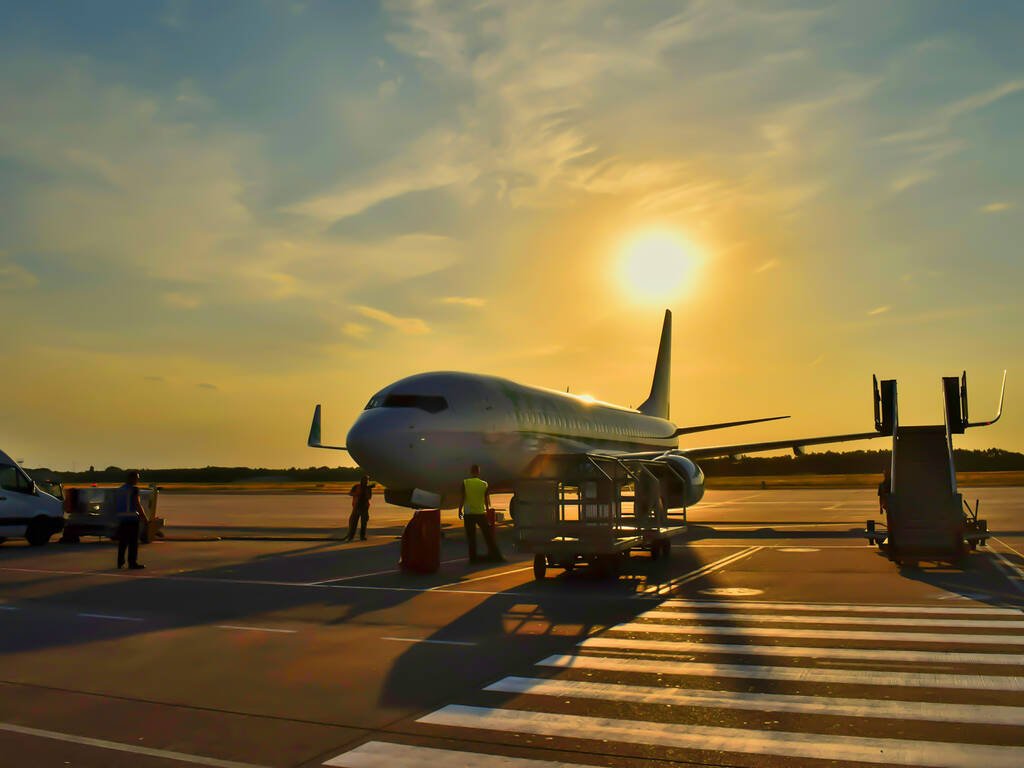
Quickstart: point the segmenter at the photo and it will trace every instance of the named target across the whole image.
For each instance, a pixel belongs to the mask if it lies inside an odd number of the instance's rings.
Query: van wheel
[[[30,546],[42,546],[47,544],[52,534],[49,524],[45,518],[36,518],[29,523],[25,537]]]
[[[534,556],[533,569],[536,580],[543,580],[546,575],[547,564],[545,555],[537,554]]]

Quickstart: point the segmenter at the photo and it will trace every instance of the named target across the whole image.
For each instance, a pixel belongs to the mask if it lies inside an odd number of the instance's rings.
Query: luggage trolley
[[[648,460],[622,460],[635,478],[633,497],[624,496],[622,501],[632,501],[630,514],[624,515],[623,524],[631,524],[641,538],[641,549],[649,550],[653,559],[671,556],[671,538],[687,531],[686,520],[687,511],[685,507],[669,507],[669,500],[683,498],[686,478],[680,475],[670,463]]]
[[[548,567],[560,567],[570,571],[583,562],[596,568],[605,575],[617,574],[622,562],[633,548],[643,548],[644,533],[633,526],[624,525],[622,512],[623,488],[636,482],[636,475],[622,462],[612,457],[587,454],[540,455],[530,466],[525,476],[515,483],[515,536],[518,551],[534,555],[534,574],[537,579],[544,579]]]

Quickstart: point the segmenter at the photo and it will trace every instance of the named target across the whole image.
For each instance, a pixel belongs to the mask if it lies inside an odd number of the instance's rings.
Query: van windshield
[[[0,464],[0,488],[7,491],[25,493],[31,493],[33,489],[33,484],[26,474],[17,467],[13,465],[5,464]]]

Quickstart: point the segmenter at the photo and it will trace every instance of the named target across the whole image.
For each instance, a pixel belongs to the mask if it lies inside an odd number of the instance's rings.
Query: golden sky
[[[1010,368],[1007,414],[999,426],[970,433],[959,446],[1024,448],[1024,403],[1014,396],[1022,353],[1024,205],[1024,9],[1019,3],[843,2],[423,2],[105,3],[102,7],[14,2],[0,8],[0,317],[7,332],[0,387],[6,404],[0,447],[33,466],[309,466],[346,460],[304,447],[312,406],[325,404],[324,440],[339,442],[370,395],[394,379],[423,370],[473,370],[635,406],[648,390],[663,309],[675,312],[672,416],[680,425],[787,414],[791,420],[696,437],[691,446],[871,429],[870,374],[899,378],[903,421],[941,422],[940,377],[969,370],[974,418],[992,415],[1003,368]],[[623,267],[624,256],[651,239],[672,263],[653,285]]]

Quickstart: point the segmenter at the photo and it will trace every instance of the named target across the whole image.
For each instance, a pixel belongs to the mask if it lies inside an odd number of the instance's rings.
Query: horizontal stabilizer
[[[791,418],[788,416],[778,416],[776,417],[770,417],[737,421],[703,425],[683,427],[679,428],[675,431],[674,436],[678,436],[713,430],[722,429],[752,424],[784,419]]]
[[[321,444],[321,405],[317,403],[314,413],[307,443],[308,447],[326,449],[347,451],[347,448],[343,446],[333,446]]]

